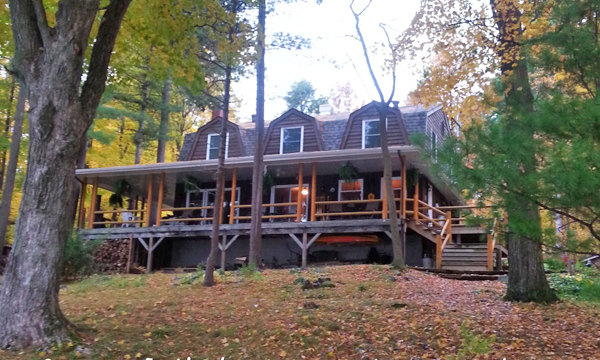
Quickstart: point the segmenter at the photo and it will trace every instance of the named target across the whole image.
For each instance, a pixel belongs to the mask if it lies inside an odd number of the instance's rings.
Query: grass
[[[206,289],[198,281],[182,285],[182,274],[95,276],[77,283],[68,284],[60,293],[60,305],[68,319],[79,327],[80,340],[54,349],[34,350],[22,353],[0,352],[0,359],[146,359],[256,359],[426,359],[567,358],[574,353],[580,358],[596,358],[599,346],[596,331],[600,326],[600,307],[583,302],[565,302],[544,306],[508,303],[502,300],[505,288],[501,282],[460,282],[409,270],[391,282],[388,277],[397,275],[393,269],[364,265],[313,269],[308,271],[270,270],[260,272],[244,270],[217,276],[218,285]],[[304,290],[293,282],[299,277],[314,281],[320,277],[330,277],[336,287]]]

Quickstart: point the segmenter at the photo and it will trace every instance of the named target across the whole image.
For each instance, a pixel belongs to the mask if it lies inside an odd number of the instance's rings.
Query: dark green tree
[[[327,103],[328,99],[325,97],[316,97],[316,91],[311,83],[306,80],[302,80],[293,84],[291,89],[284,98],[289,109],[295,109],[308,114],[318,114],[320,105]]]

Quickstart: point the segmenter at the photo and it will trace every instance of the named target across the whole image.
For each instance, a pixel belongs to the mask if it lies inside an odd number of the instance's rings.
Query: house
[[[383,193],[383,165],[380,144],[378,113],[374,102],[348,114],[334,114],[331,107],[323,106],[320,116],[311,116],[292,109],[267,124],[264,139],[265,189],[263,199],[263,232],[262,257],[266,265],[274,267],[327,262],[390,262],[392,254],[388,208]],[[84,184],[80,200],[78,225],[82,237],[88,239],[135,238],[148,269],[190,267],[205,261],[210,248],[211,223],[221,221],[221,265],[225,266],[248,254],[251,204],[251,186],[255,132],[254,123],[227,123],[225,192],[222,200],[215,200],[215,181],[222,117],[216,117],[195,132],[186,136],[178,162],[94,169],[77,170],[77,178]],[[484,269],[491,268],[495,249],[494,238],[481,227],[467,227],[460,212],[474,208],[465,204],[449,182],[433,175],[422,152],[410,143],[411,134],[426,133],[434,150],[450,133],[449,123],[440,106],[426,108],[422,106],[396,107],[391,108],[387,121],[388,144],[392,155],[394,193],[399,216],[406,220],[403,228],[406,263],[415,266],[429,266],[433,258],[437,267],[464,268],[463,249],[478,255],[469,264]],[[116,182],[123,179],[131,185],[129,209],[98,209],[97,189],[113,190]],[[340,178],[341,169],[356,171],[356,177]],[[92,186],[91,204],[85,203],[88,184]],[[222,212],[213,215],[215,201],[222,204]],[[474,248],[465,249],[470,242]]]

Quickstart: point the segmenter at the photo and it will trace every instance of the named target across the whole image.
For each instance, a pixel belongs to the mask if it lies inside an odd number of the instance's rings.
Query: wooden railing
[[[213,222],[213,217],[184,217],[183,214],[178,216],[174,214],[181,212],[208,211],[214,210],[214,206],[201,206],[199,207],[191,207],[173,208],[161,209],[161,215],[165,212],[172,212],[175,216],[171,218],[162,218],[161,216],[157,216],[156,226],[159,226],[163,223],[192,222],[205,221]]]
[[[263,214],[262,218],[263,220],[268,219],[298,219],[298,213],[294,213],[292,214]],[[275,209],[273,208],[285,207],[298,206],[298,202],[291,202],[287,203],[264,204],[262,205],[263,209],[268,208]],[[251,220],[251,216],[234,216],[232,220]],[[251,209],[252,205],[234,205],[233,208],[236,209]]]
[[[136,224],[139,226],[143,225],[144,221],[141,216],[138,216],[136,220],[132,220],[126,221],[122,220],[122,213],[129,213],[134,215],[137,214],[142,214],[146,212],[146,210],[110,210],[106,211],[93,211],[94,219],[91,223],[92,227],[95,225],[111,225],[115,226],[120,225]],[[95,215],[104,215],[109,213],[111,216],[115,214],[117,215],[117,219],[120,215],[121,220],[113,220],[95,221]]]
[[[365,205],[368,206],[368,204],[383,204],[383,199],[371,199],[369,200],[352,200],[330,201],[316,201],[315,204],[317,208],[314,218],[323,221],[330,217],[344,217],[367,216],[373,216],[382,217],[384,212],[382,206],[382,210],[373,210],[351,211],[343,211],[343,206],[346,205],[367,204]],[[327,206],[331,208],[332,205],[337,206],[339,205],[342,211],[332,212],[324,211],[324,207]]]

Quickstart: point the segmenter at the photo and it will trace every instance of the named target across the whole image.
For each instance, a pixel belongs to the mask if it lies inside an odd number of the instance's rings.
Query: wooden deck
[[[264,235],[274,235],[332,233],[365,233],[390,232],[389,220],[379,219],[356,219],[354,220],[338,220],[307,222],[263,222],[262,231]],[[185,237],[191,237],[202,238],[211,236],[212,225],[174,225],[147,227],[126,227],[102,228],[79,230],[80,236],[84,239],[92,240],[97,239],[104,239],[147,238],[154,237],[158,238]],[[224,224],[220,226],[220,235],[234,236],[239,235],[248,235],[250,230],[250,223]]]

